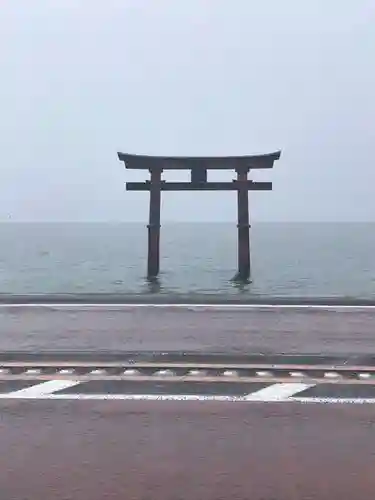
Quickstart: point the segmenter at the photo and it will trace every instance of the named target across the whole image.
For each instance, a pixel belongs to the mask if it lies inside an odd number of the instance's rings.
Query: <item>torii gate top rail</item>
[[[160,207],[161,201],[161,191],[224,191],[233,190],[237,191],[238,209],[238,272],[235,278],[246,282],[250,276],[250,253],[248,195],[248,190],[272,190],[272,182],[254,182],[246,178],[250,169],[270,169],[281,156],[281,150],[268,154],[241,156],[205,157],[152,156],[118,153],[119,160],[124,162],[126,169],[149,170],[152,178],[143,182],[126,182],[126,189],[133,191],[150,191],[150,202],[148,252],[148,279],[155,279],[159,272]],[[231,182],[207,182],[207,170],[235,170],[237,174],[237,179]],[[162,170],[191,170],[191,182],[168,182],[161,179]]]
[[[215,170],[219,169],[224,170],[241,168],[246,167],[250,169],[268,169],[273,167],[274,161],[280,159],[281,151],[277,151],[269,154],[238,156],[204,157],[163,156],[154,156],[130,154],[118,152],[118,157],[120,161],[124,161],[127,169],[147,169],[158,167],[164,170],[182,170],[191,169],[196,167]]]

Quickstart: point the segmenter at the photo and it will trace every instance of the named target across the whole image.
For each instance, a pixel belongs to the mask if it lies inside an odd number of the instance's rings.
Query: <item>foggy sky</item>
[[[233,155],[271,152],[281,148],[282,156],[273,169],[252,177],[274,181],[274,191],[251,194],[251,218],[260,221],[321,221],[375,221],[375,95],[375,4],[372,0],[91,0],[2,0],[0,11],[0,126],[1,155],[0,178],[0,220],[147,221],[148,195],[144,193],[127,193],[124,189],[125,180],[144,179],[145,173],[128,173],[117,159],[117,151],[147,154],[178,155]],[[233,193],[167,193],[163,195],[163,220],[198,220],[235,221],[236,199]],[[173,171],[163,176],[168,179],[188,178]],[[229,172],[212,177],[230,179],[234,176]]]

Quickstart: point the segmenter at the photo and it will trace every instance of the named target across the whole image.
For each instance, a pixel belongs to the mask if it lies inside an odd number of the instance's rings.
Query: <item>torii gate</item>
[[[237,191],[238,215],[238,271],[233,280],[244,282],[249,281],[251,272],[250,261],[250,250],[248,192],[255,190],[267,191],[272,189],[272,182],[255,182],[248,179],[248,172],[253,169],[273,169],[274,162],[280,158],[281,152],[277,151],[269,154],[246,156],[212,157],[174,157],[150,156],[118,153],[119,160],[124,162],[126,169],[150,170],[150,179],[143,182],[126,182],[126,189],[130,191],[150,191],[150,197],[148,236],[148,255],[147,278],[152,281],[158,277],[160,266],[160,227],[161,191]],[[191,182],[168,182],[161,179],[162,170],[191,170]],[[207,182],[207,170],[235,170],[238,178],[230,182]]]

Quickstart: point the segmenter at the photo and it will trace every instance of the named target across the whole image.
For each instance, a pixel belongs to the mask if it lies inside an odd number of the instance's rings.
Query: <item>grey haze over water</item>
[[[375,0],[185,0],[2,0],[0,22],[1,116],[0,221],[145,221],[149,210],[143,193],[123,193],[125,180],[144,180],[144,173],[129,174],[117,158],[116,151],[159,155],[235,155],[271,152],[281,148],[283,154],[272,171],[255,173],[255,179],[273,180],[273,193],[251,193],[253,221],[375,221],[374,172],[375,73],[374,56],[375,36]],[[227,193],[168,193],[163,199],[163,221],[227,221],[235,220],[235,197]],[[259,256],[254,262],[258,286],[274,283],[276,270],[266,272]],[[229,266],[229,243],[218,243],[218,253]],[[163,266],[184,269],[174,263],[176,251],[163,251],[169,257]],[[230,180],[234,173],[212,173],[212,179]],[[187,178],[189,174],[164,173],[166,180]],[[206,270],[206,283],[216,284],[216,274]],[[255,245],[262,246],[262,232]],[[196,280],[186,271],[186,280]]]
[[[235,223],[170,223],[162,225],[160,289],[150,289],[145,280],[147,241],[147,230],[144,224],[130,223],[1,223],[0,228],[0,294],[100,293],[123,294],[144,294],[155,293],[173,296],[177,294],[210,294],[277,297],[301,297],[342,296],[360,298],[372,298],[375,294],[375,223],[255,223],[252,228],[252,263],[253,283],[241,288],[235,286],[229,281],[236,271],[237,251],[237,235]]]

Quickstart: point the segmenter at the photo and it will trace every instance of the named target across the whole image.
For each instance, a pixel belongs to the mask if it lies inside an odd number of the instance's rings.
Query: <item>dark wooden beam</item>
[[[124,162],[127,169],[139,169],[148,170],[155,167],[165,170],[180,170],[197,168],[227,170],[234,170],[245,167],[252,169],[268,169],[273,168],[274,162],[280,158],[281,151],[277,151],[272,153],[256,155],[236,156],[210,157],[188,157],[166,156],[157,156],[137,155],[118,152],[118,156],[119,160]]]
[[[238,221],[237,225],[238,231],[238,270],[235,281],[246,282],[250,279],[251,270],[250,265],[250,230],[249,217],[248,194],[248,181],[247,177],[248,173],[247,169],[237,169],[237,200],[238,210],[237,215]]]
[[[193,169],[195,168],[191,169],[191,182],[192,184],[196,184],[207,183],[207,169],[199,168]]]
[[[161,169],[151,169],[150,196],[149,216],[148,233],[148,257],[147,276],[148,280],[152,281],[156,279],[159,273],[160,267],[160,224],[161,202]]]
[[[180,182],[168,182],[162,181],[160,189],[163,191],[238,191],[238,181],[226,182],[204,182],[200,183]],[[242,184],[245,190],[268,191],[272,190],[272,182],[255,182],[248,180]],[[126,190],[131,191],[151,191],[151,184],[149,180],[144,182],[130,182],[126,183]]]

